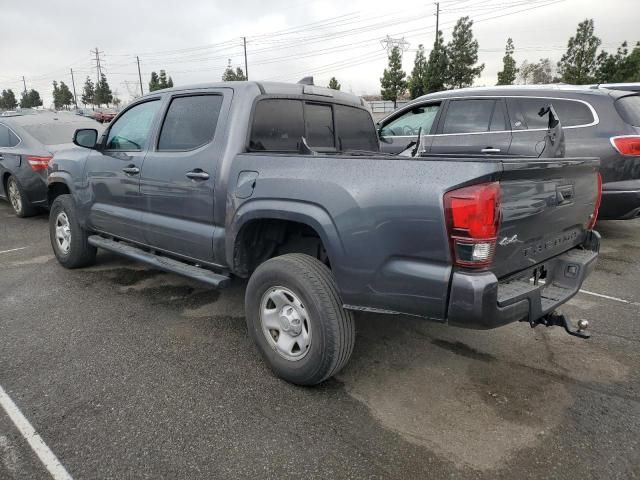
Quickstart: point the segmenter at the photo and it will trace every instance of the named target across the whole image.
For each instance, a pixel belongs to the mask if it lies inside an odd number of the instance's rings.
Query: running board
[[[89,244],[150,265],[161,270],[184,276],[207,284],[217,288],[225,287],[230,282],[230,277],[215,273],[210,270],[199,267],[166,257],[154,254],[133,246],[129,244],[105,238],[98,235],[93,235],[88,238]]]

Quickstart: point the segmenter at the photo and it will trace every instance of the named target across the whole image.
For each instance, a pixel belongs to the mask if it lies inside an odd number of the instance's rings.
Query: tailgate
[[[597,169],[599,164],[599,159],[585,158],[581,159],[537,159],[526,161],[504,161],[500,180],[502,219],[498,233],[495,254],[491,269],[498,279],[537,264],[562,253],[582,243],[585,238],[590,217],[594,211],[598,195]]]

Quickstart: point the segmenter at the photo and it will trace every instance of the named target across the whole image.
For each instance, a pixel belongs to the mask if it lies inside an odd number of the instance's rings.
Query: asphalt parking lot
[[[571,337],[558,328],[533,330],[521,323],[486,332],[461,330],[414,319],[367,315],[357,316],[357,342],[352,360],[337,378],[315,388],[294,387],[272,376],[247,336],[243,315],[243,282],[220,292],[101,252],[96,267],[68,272],[56,263],[49,244],[46,214],[25,220],[14,217],[6,203],[0,203],[0,385],[74,479],[113,478],[567,478],[640,478],[640,221],[600,223],[599,228],[604,238],[598,269],[564,311],[576,318],[589,319],[594,337],[586,341]],[[0,407],[0,479],[47,479],[49,474],[5,412]]]

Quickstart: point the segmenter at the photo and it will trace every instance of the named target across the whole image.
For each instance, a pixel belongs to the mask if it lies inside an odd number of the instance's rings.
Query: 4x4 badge
[[[504,246],[517,242],[518,242],[518,235],[516,234],[510,237],[505,237],[501,239],[498,243],[500,244],[498,245]]]

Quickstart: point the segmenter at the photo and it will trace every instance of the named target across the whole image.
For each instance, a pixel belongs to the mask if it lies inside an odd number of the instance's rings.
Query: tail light
[[[593,212],[590,216],[587,225],[587,229],[590,230],[594,228],[597,220],[602,197],[602,178],[600,173],[597,173],[597,196]]]
[[[47,169],[50,161],[53,157],[51,156],[27,156],[26,158],[30,165],[33,171],[39,171]]]
[[[640,136],[620,136],[616,137],[612,137],[611,142],[615,149],[621,154],[627,156],[640,156]]]
[[[500,186],[498,182],[470,186],[447,192],[444,196],[444,206],[448,224],[448,231],[455,264],[459,266],[481,268],[491,264],[495,252],[496,242],[500,219]]]

